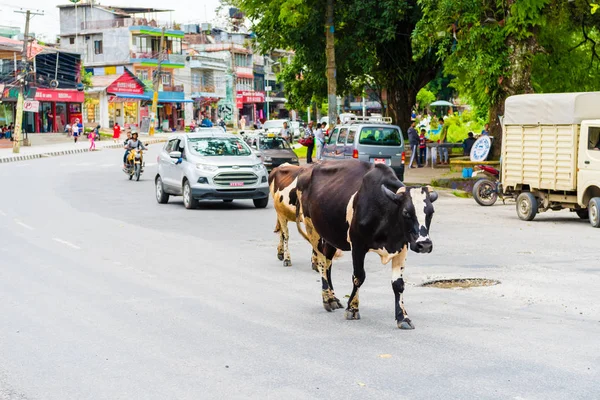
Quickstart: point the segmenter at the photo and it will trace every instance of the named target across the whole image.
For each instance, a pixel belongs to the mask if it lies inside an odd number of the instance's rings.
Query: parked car
[[[323,151],[323,159],[338,160],[349,158],[353,158],[372,163],[384,163],[392,168],[400,181],[404,180],[405,159],[404,142],[401,129],[397,126],[391,124],[391,119],[378,117],[376,121],[370,122],[370,117],[355,117],[348,122],[336,126],[325,144]]]
[[[196,208],[199,200],[220,200],[227,202],[239,199],[252,199],[256,208],[263,208],[268,205],[269,193],[267,170],[256,154],[239,136],[223,132],[222,128],[204,128],[198,132],[175,135],[170,137],[158,156],[158,172],[155,178],[156,200],[162,204],[167,203],[170,196],[183,196],[184,206],[189,209]]]
[[[288,163],[294,165],[299,165],[299,161],[298,157],[293,150],[288,142],[284,139],[275,134],[270,133],[266,135],[260,134],[245,135],[246,142],[252,148],[260,153],[260,157],[267,169],[269,171],[285,163]]]

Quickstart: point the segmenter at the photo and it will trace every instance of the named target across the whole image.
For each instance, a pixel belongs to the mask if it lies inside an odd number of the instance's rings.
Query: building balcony
[[[211,98],[226,98],[226,89],[224,85],[220,86],[210,85],[193,85],[191,89],[192,94],[191,97],[194,98],[206,97]]]
[[[162,28],[157,26],[143,25],[134,25],[129,27],[129,31],[134,35],[142,35],[158,37],[162,36]],[[185,34],[183,30],[169,29],[165,29],[165,37],[174,38],[178,38],[183,39]]]
[[[161,54],[157,52],[130,52],[130,63],[139,66],[157,67],[159,59],[161,56]],[[185,55],[179,54],[169,54],[163,57],[162,66],[165,68],[185,68]]]
[[[254,75],[254,72],[252,67],[240,67],[236,66],[235,69],[236,76],[239,78],[246,78],[253,79]]]

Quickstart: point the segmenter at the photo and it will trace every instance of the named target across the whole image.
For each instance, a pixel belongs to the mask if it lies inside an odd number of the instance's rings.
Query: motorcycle
[[[506,199],[514,198],[511,196],[506,196],[503,192],[500,180],[500,171],[492,167],[484,165],[479,165],[474,167],[476,170],[472,176],[474,177],[482,174],[486,177],[480,179],[474,184],[472,192],[474,198],[477,203],[482,206],[490,206],[494,205],[499,197],[501,198],[504,205]]]
[[[123,171],[129,176],[129,180],[132,180],[134,176],[138,182],[143,171],[145,164],[143,160],[143,151],[141,150],[132,149],[129,154],[126,161],[127,161],[126,167]]]

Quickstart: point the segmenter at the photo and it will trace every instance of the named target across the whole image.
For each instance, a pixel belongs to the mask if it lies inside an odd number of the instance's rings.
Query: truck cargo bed
[[[526,185],[533,189],[561,191],[575,191],[577,187],[577,151],[579,127],[574,125],[538,125],[534,126],[512,125],[504,125],[504,131],[502,157],[502,179],[503,187],[508,190]]]

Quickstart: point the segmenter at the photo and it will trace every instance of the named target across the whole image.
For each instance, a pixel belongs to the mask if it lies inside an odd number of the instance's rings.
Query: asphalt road
[[[600,232],[568,212],[548,213],[527,224],[517,219],[513,204],[482,209],[471,200],[442,195],[438,201],[432,227],[433,253],[426,255],[408,254],[405,305],[417,329],[400,332],[394,323],[390,265],[382,266],[373,253],[367,258],[367,278],[361,293],[361,321],[345,321],[341,310],[328,314],[321,306],[319,276],[310,269],[310,249],[293,229],[291,244],[293,267],[285,269],[276,257],[275,213],[272,207],[257,211],[250,201],[205,204],[198,210],[185,210],[179,198],[164,206],[156,203],[153,190],[154,165],[149,165],[141,182],[129,182],[119,168],[122,152],[116,150],[0,165],[0,399],[330,399],[568,399],[600,398]],[[501,285],[452,291],[418,286],[435,278],[497,278]],[[351,293],[351,263],[349,253],[334,263],[333,280],[339,298]],[[154,162],[159,145],[153,145],[146,162]]]

